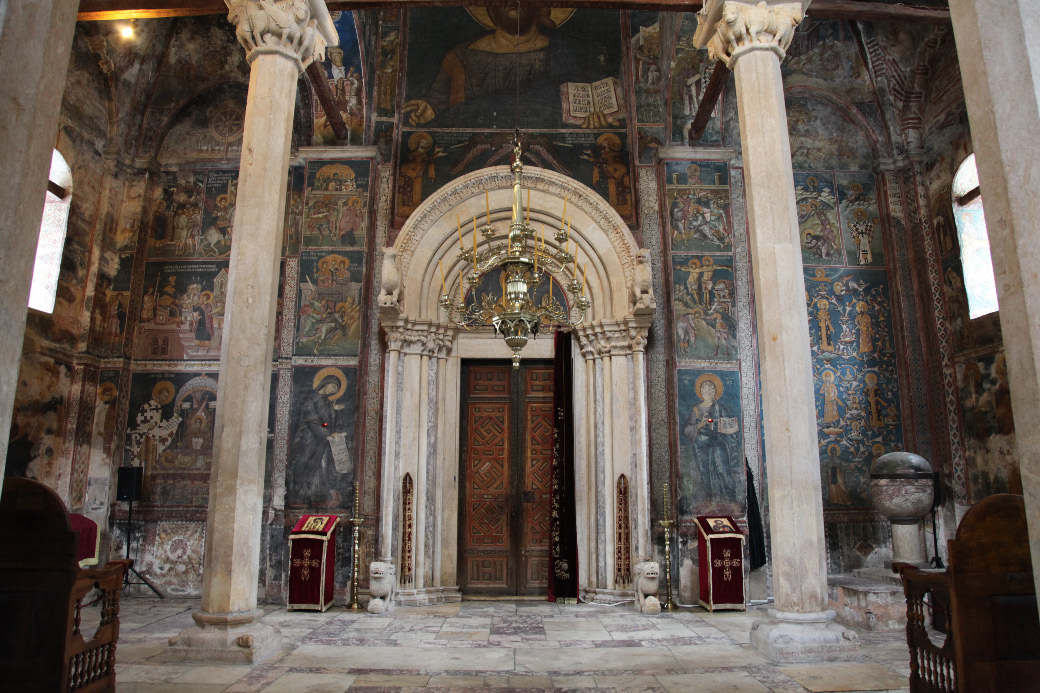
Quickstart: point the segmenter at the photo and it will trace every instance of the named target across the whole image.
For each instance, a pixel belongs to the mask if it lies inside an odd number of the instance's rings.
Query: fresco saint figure
[[[583,81],[575,54],[564,38],[556,34],[543,33],[542,29],[556,30],[558,24],[550,8],[514,7],[486,7],[486,16],[493,33],[457,45],[447,53],[432,84],[422,98],[407,101],[402,107],[402,112],[412,126],[490,125],[503,109],[514,107],[518,85],[522,96],[518,118],[525,127],[559,127],[562,121],[560,88],[565,82]],[[592,113],[581,125],[587,128],[604,128],[612,124],[600,113]],[[471,12],[478,21],[482,15],[474,11],[485,8],[471,8]]]
[[[683,435],[692,442],[695,462],[698,466],[705,488],[706,498],[714,500],[733,500],[737,498],[735,479],[730,452],[730,440],[735,433],[722,432],[727,428],[724,419],[732,421],[718,399],[722,392],[722,384],[718,376],[708,373],[698,378],[694,387],[702,401],[693,407],[683,429]]]
[[[318,373],[313,384],[313,391],[305,394],[292,444],[292,481],[288,489],[289,504],[313,507],[334,507],[340,502],[340,493],[333,488],[337,472],[333,448],[333,436],[342,435],[346,425],[345,405],[336,403],[346,390],[346,378],[339,369],[330,368]]]

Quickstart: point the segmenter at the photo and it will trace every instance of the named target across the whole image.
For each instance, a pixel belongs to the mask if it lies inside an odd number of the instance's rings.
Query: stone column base
[[[441,587],[431,587],[416,589],[398,589],[395,598],[396,604],[404,606],[423,606],[444,603],[451,603],[460,602],[462,598],[457,586],[443,586]]]
[[[754,621],[750,632],[752,646],[773,660],[782,663],[799,662],[844,661],[857,657],[859,652],[858,636],[834,621],[836,613],[832,610],[820,612],[803,613],[781,612],[770,608],[770,620]]]
[[[257,609],[252,611],[227,614],[215,614],[199,611],[192,614],[195,625],[170,638],[169,647],[163,659],[170,662],[213,663],[254,665],[280,649],[282,642],[281,634],[276,627],[262,622],[263,610]]]

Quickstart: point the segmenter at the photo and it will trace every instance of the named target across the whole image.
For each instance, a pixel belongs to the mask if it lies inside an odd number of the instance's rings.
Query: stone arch
[[[408,219],[392,247],[386,249],[379,300],[380,321],[388,339],[385,372],[379,560],[400,563],[402,549],[396,524],[401,516],[400,499],[393,494],[405,473],[415,479],[414,582],[398,594],[408,604],[459,598],[456,573],[458,490],[457,484],[461,359],[507,357],[509,351],[490,329],[470,332],[454,327],[439,304],[442,266],[447,293],[458,293],[465,266],[460,252],[459,225],[463,228],[463,247],[473,239],[474,216],[480,226],[488,217],[503,239],[511,217],[513,176],[506,165],[463,175],[426,199]],[[531,167],[524,169],[523,186],[530,189],[531,224],[538,232],[544,222],[547,238],[563,221],[564,201],[581,267],[586,264],[586,294],[592,303],[584,323],[576,328],[571,358],[574,362],[575,473],[590,481],[577,490],[579,581],[585,599],[614,599],[629,592],[627,583],[617,579],[614,563],[618,509],[613,480],[623,473],[632,481],[630,508],[633,555],[643,557],[651,552],[648,485],[648,448],[644,348],[654,309],[647,250],[640,250],[630,230],[614,209],[594,190],[557,172]],[[529,343],[523,357],[551,355],[552,340],[544,337]],[[572,268],[554,275],[561,284],[572,279]]]

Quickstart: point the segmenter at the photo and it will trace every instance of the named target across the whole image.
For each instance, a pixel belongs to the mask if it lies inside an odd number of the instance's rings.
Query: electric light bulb
[[[124,25],[120,30],[120,34],[125,38],[129,38],[133,37],[134,33],[134,28],[130,25]]]

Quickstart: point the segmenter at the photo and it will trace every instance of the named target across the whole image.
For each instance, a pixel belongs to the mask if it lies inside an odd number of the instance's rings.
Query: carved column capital
[[[386,330],[387,347],[388,351],[400,351],[402,347],[404,339],[404,328],[400,327],[388,327],[384,329]]]
[[[796,28],[804,17],[803,2],[785,2],[773,4],[762,1],[757,3],[734,0],[708,0],[698,14],[699,25],[693,41],[697,47],[708,47],[709,58],[721,60],[732,71],[735,62],[741,55],[756,50],[769,50],[775,53],[781,62],[785,57]]]
[[[277,54],[294,61],[301,72],[314,60],[324,60],[326,46],[338,46],[338,36],[324,0],[224,0],[229,9],[228,20],[236,26],[236,37],[247,53],[247,61],[252,62],[257,56],[265,54]]]
[[[648,331],[646,328],[638,327],[628,329],[628,336],[631,346],[632,352],[644,352],[647,343],[648,335]]]

